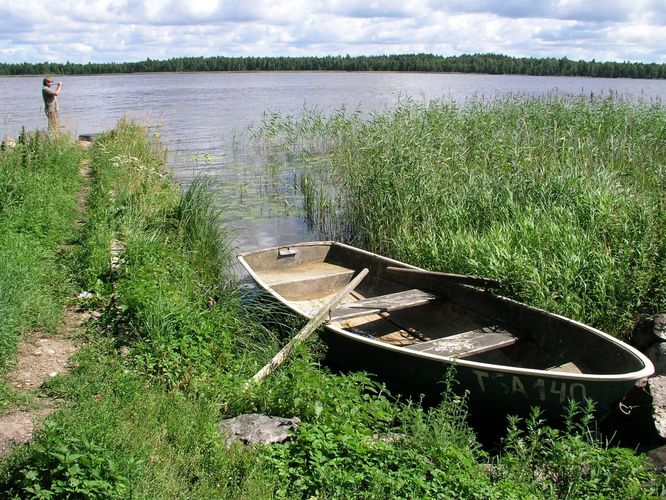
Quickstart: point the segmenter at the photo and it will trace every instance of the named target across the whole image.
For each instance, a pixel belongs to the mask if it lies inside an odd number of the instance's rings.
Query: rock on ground
[[[646,454],[649,460],[653,471],[659,473],[666,473],[666,446],[662,446],[648,451]]]
[[[666,342],[659,342],[652,345],[645,350],[644,349],[644,354],[648,357],[653,364],[655,368],[654,376],[666,375]]]
[[[290,432],[296,429],[300,423],[300,419],[296,417],[290,419],[278,417],[273,417],[257,414],[245,414],[237,417],[221,421],[218,425],[219,430],[226,436],[226,443],[227,447],[231,447],[234,442],[239,440],[245,444],[273,444],[283,442],[290,439]]]
[[[648,379],[648,385],[649,391],[652,397],[653,415],[655,429],[662,438],[666,438],[666,376],[656,376]]]
[[[655,343],[666,341],[666,314],[658,314],[644,319],[636,325],[631,337],[631,344],[640,350],[646,349]]]

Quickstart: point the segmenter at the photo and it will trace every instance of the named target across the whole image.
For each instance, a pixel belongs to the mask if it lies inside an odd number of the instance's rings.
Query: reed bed
[[[301,179],[308,221],[326,238],[340,239],[432,270],[489,276],[503,282],[502,294],[586,322],[626,339],[639,317],[666,310],[666,109],[659,103],[630,102],[616,98],[598,99],[553,95],[537,99],[514,97],[491,101],[473,100],[463,104],[433,102],[426,104],[407,103],[364,119],[358,114],[336,113],[326,121],[273,116],[266,124],[267,136],[290,147],[305,145],[304,162],[309,162],[308,144],[327,140],[326,169],[312,167]],[[300,143],[292,134],[305,138]]]

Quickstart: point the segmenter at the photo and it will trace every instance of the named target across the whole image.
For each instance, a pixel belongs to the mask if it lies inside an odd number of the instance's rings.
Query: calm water
[[[299,196],[295,189],[296,169],[281,169],[280,173],[267,173],[262,155],[242,145],[245,128],[260,121],[265,111],[297,115],[305,108],[316,108],[324,112],[335,110],[342,106],[368,113],[390,107],[407,98],[420,102],[436,99],[462,101],[473,96],[491,98],[508,94],[534,96],[557,92],[600,96],[614,94],[649,101],[666,102],[666,81],[639,80],[446,74],[271,72],[267,73],[207,73],[119,75],[63,77],[63,89],[59,99],[61,122],[74,134],[98,133],[113,127],[122,116],[130,116],[155,127],[169,152],[169,164],[176,178],[185,185],[199,172],[204,171],[215,179],[220,202],[225,205],[238,250],[312,239],[301,216]],[[41,97],[41,77],[0,77],[0,135],[15,137],[21,129],[43,128],[46,124]]]

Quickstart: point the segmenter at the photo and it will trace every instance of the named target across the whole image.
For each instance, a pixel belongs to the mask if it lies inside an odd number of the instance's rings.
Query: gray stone
[[[290,418],[273,417],[257,414],[245,414],[237,417],[221,421],[218,425],[219,430],[226,436],[226,443],[227,447],[231,447],[234,442],[239,440],[245,444],[274,444],[283,442],[291,438],[291,431],[295,430],[300,423],[300,419],[296,417]]]
[[[644,354],[651,360],[655,368],[655,376],[666,375],[666,342],[659,342],[652,345],[644,350]]]
[[[666,445],[651,450],[646,453],[650,463],[652,471],[658,473],[666,473]]]
[[[666,314],[658,314],[644,319],[637,324],[632,333],[631,344],[640,350],[643,350],[658,342],[662,342],[666,341]]]
[[[663,341],[666,341],[666,314],[659,314],[654,317],[653,325],[653,329],[654,333],[657,337]]]
[[[655,429],[661,438],[666,438],[666,376],[655,376],[648,379],[648,388],[652,398],[653,414],[653,418]]]

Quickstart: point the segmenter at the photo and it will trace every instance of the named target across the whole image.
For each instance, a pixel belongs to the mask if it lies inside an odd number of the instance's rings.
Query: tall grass
[[[182,387],[197,383],[198,377],[207,378],[206,369],[216,365],[224,366],[231,335],[228,331],[229,312],[223,303],[236,303],[232,295],[220,293],[228,279],[227,265],[231,257],[218,214],[204,179],[196,180],[184,194],[167,174],[159,144],[153,143],[138,125],[122,121],[114,131],[99,139],[92,150],[93,192],[91,199],[91,216],[81,254],[81,279],[104,298],[112,292],[110,283],[114,283],[113,296],[114,306],[108,313],[118,343],[134,347],[136,358],[141,360],[145,369],[171,386]],[[109,269],[109,249],[113,240],[122,249],[120,269],[111,276]]]
[[[342,239],[432,270],[485,275],[501,280],[504,293],[524,301],[589,323],[625,339],[639,317],[666,310],[666,201],[666,109],[658,104],[633,103],[615,99],[588,99],[555,95],[542,99],[509,98],[490,102],[472,101],[462,105],[433,102],[424,106],[409,102],[365,120],[357,115],[334,116],[328,125],[308,129],[312,120],[293,124],[294,118],[271,119],[271,138],[294,132],[329,136],[330,180],[320,181],[317,168],[301,181],[309,220],[328,237]]]
[[[74,222],[77,216],[76,192],[79,186],[78,166],[80,154],[75,144],[67,137],[53,138],[36,133],[30,134],[22,133],[15,147],[0,152],[0,377],[5,374],[21,335],[37,328],[52,330],[56,328],[62,315],[64,301],[71,286],[68,282],[66,270],[60,259],[60,246],[76,237]],[[0,407],[4,406],[6,394],[4,387],[0,396]]]
[[[211,182],[204,177],[197,177],[180,199],[174,211],[174,219],[180,232],[179,237],[192,257],[194,267],[205,274],[207,279],[212,282],[223,280],[225,276],[224,274],[230,265],[230,259],[233,255],[228,245],[228,239],[225,227],[221,223],[221,210],[213,199]]]

